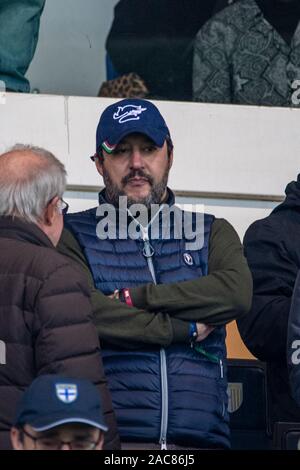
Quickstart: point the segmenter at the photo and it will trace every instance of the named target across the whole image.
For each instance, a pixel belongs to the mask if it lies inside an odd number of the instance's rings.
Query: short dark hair
[[[173,142],[170,136],[168,135],[167,134],[166,140],[168,156],[170,158],[172,152],[174,147]]]
[[[171,137],[168,135],[167,135],[165,140],[167,145],[168,158],[170,158],[172,152],[174,147]],[[104,160],[103,150],[104,149],[100,146],[97,150],[94,156],[91,157],[91,158],[94,162],[96,158],[97,158],[102,161]]]

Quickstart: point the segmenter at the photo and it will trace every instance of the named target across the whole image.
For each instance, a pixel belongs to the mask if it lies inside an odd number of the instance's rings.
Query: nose
[[[61,445],[60,450],[67,451],[71,450],[71,444],[67,442],[62,442]]]
[[[142,155],[139,149],[138,148],[134,148],[132,151],[131,155],[130,164],[130,168],[133,169],[139,169],[144,167],[144,161],[142,157]]]

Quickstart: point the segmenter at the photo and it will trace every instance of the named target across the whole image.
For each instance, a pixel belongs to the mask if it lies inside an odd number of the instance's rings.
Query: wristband
[[[196,340],[198,335],[197,326],[195,322],[191,322],[190,325],[189,332],[189,336],[191,340],[192,341]]]
[[[128,306],[133,307],[133,303],[131,298],[129,289],[126,288],[122,290],[122,291],[124,298],[125,302]]]

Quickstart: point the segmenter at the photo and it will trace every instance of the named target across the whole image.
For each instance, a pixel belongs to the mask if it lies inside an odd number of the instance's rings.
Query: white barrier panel
[[[175,144],[175,158],[170,177],[170,186],[176,190],[231,193],[242,193],[258,195],[282,195],[287,182],[296,178],[299,168],[300,138],[299,126],[300,120],[300,109],[271,108],[191,103],[163,102],[155,102],[165,117]],[[93,186],[103,184],[88,157],[95,152],[95,133],[99,116],[103,109],[115,100],[102,98],[66,97],[46,95],[7,94],[5,104],[0,104],[0,151],[17,142],[31,143],[43,146],[54,152],[66,165],[69,177],[68,184],[75,185]]]
[[[41,19],[38,44],[34,57],[26,74],[32,89],[38,89],[42,93],[54,93],[85,96],[97,96],[101,84],[106,78],[105,59],[106,55],[105,42],[113,20],[113,9],[119,0],[47,0]]]
[[[0,153],[16,143],[31,144],[41,146],[51,151],[61,160],[66,164],[68,157],[68,115],[66,105],[67,101],[64,97],[60,96],[25,94],[17,94],[7,93],[5,99],[4,103],[0,105]]]

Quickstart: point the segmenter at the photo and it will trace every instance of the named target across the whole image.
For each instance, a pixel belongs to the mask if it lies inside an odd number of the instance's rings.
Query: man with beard
[[[121,439],[127,448],[163,448],[181,446],[192,448],[229,448],[228,428],[225,332],[224,324],[247,313],[251,305],[252,281],[239,238],[228,222],[206,214],[187,213],[176,207],[174,193],[167,187],[168,175],[173,162],[173,145],[168,127],[156,106],[148,101],[137,99],[121,100],[105,109],[99,121],[96,139],[96,153],[92,158],[104,180],[105,188],[99,195],[99,207],[80,213],[67,215],[65,219],[66,227],[60,243],[60,250],[80,263],[89,278],[95,322],[104,347],[103,360],[113,398]]]

